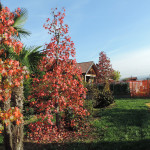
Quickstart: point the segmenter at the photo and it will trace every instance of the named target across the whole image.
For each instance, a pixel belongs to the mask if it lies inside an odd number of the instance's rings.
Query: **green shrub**
[[[109,84],[106,80],[106,82],[103,90],[99,90],[99,92],[95,97],[96,103],[94,107],[97,108],[101,108],[106,107],[113,103],[114,102],[114,98],[111,91],[110,92]]]
[[[103,84],[98,84],[97,86],[98,90],[101,90],[99,91],[103,90],[105,85]]]
[[[100,91],[96,99],[96,106],[95,104],[94,108],[101,108],[106,107],[113,103],[114,102],[114,98],[111,91],[106,91],[102,90],[104,91]]]
[[[99,92],[98,85],[95,84],[85,83],[84,84],[87,89],[86,98],[87,100],[91,100],[95,98],[93,97],[96,97]]]

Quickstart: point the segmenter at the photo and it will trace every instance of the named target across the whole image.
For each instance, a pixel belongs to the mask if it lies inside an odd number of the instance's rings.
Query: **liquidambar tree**
[[[97,65],[96,63],[97,69],[98,67],[98,71],[97,82],[100,83],[105,83],[107,79],[107,81],[111,78],[113,71],[111,63],[110,65],[110,60],[103,51],[101,53],[100,51],[99,57],[99,61]]]
[[[39,66],[40,70],[46,72],[42,77],[36,78],[32,81],[34,82],[33,87],[34,87],[33,91],[33,95],[28,98],[32,101],[31,106],[35,108],[38,114],[39,121],[35,123],[30,124],[30,128],[32,132],[29,137],[39,142],[46,140],[50,142],[53,141],[61,141],[65,139],[65,138],[69,138],[69,131],[76,131],[84,126],[82,122],[88,114],[87,110],[85,110],[83,106],[84,102],[85,94],[86,94],[85,89],[82,83],[81,72],[76,66],[76,60],[74,59],[75,55],[75,50],[73,41],[71,41],[71,37],[68,34],[68,25],[64,24],[65,10],[61,12],[57,11],[57,9],[53,9],[51,14],[53,19],[48,18],[44,27],[52,36],[50,43],[45,45],[46,47],[44,51],[46,55],[41,62],[41,65]]]

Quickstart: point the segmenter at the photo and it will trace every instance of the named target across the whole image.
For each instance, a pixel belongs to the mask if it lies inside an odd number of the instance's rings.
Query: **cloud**
[[[129,51],[123,54],[119,55],[118,59],[116,56],[116,58],[114,57],[111,61],[113,65],[113,68],[120,71],[120,72],[122,76],[122,77],[137,76],[149,75],[150,73],[150,48],[144,48],[146,49],[142,49],[130,52]]]

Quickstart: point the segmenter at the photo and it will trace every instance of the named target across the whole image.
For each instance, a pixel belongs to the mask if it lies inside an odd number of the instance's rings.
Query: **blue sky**
[[[66,16],[65,21],[69,26],[69,34],[74,42],[76,49],[76,56],[77,62],[93,61],[97,64],[99,57],[99,53],[104,50],[109,58],[110,58],[113,68],[120,71],[122,77],[150,75],[150,8],[150,0],[85,0],[1,0],[2,4],[8,7],[12,10],[18,7],[22,8],[23,7],[28,10],[28,19],[24,27],[25,28],[32,33],[31,36],[26,39],[22,39],[26,46],[35,46],[43,45],[50,41],[50,37],[47,33],[47,31],[42,27],[48,17],[50,17],[51,8],[60,8],[65,7],[66,11]]]

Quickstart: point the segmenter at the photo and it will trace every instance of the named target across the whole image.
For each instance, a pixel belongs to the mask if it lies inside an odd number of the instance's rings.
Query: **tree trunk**
[[[55,107],[56,111],[57,109],[56,118],[56,123],[57,129],[59,132],[60,124],[60,117],[59,106],[59,102],[56,102]],[[58,67],[59,62],[59,58],[58,49],[57,47],[56,54],[56,64]],[[57,44],[59,48],[60,34],[61,33],[55,33],[55,35],[57,39]],[[56,97],[57,100],[60,98]],[[56,75],[56,80],[58,78]],[[55,20],[55,16],[54,14],[54,18]],[[56,84],[57,84],[57,83],[56,82]]]
[[[11,122],[6,126],[6,124],[4,124],[4,140],[5,150],[13,150],[12,145],[12,135]],[[7,111],[10,107],[10,100],[6,100],[8,101],[4,102],[4,111]]]
[[[8,122],[8,125],[4,124],[4,140],[5,150],[13,150],[12,145],[12,135],[11,122]],[[6,112],[10,109],[11,106],[10,103],[11,99],[9,98],[5,101],[4,101],[3,105],[1,107],[5,113]],[[4,85],[2,85],[4,88],[6,83],[7,85],[7,81],[5,80],[8,80],[8,82],[11,82],[11,77],[5,78],[7,77],[3,77],[2,80],[2,84]]]
[[[23,123],[21,123],[18,125],[14,122],[9,122],[9,123],[6,127],[6,124],[4,124],[4,140],[5,150],[23,150],[23,135],[24,135],[23,131],[23,127],[24,127]],[[12,107],[18,107],[20,110],[22,114],[23,110],[23,103],[24,99],[23,88],[23,80],[21,83],[21,86],[13,88],[12,91],[11,99],[9,99],[6,101],[5,101],[3,106],[2,106],[5,112],[6,110],[6,112]],[[8,78],[9,81],[12,79]]]
[[[24,135],[23,130],[24,126],[23,123],[21,123],[18,125],[15,124],[13,127],[12,137],[13,139],[12,146],[13,144],[13,150],[23,150],[23,139]],[[22,86],[16,87],[12,90],[12,107],[18,107],[20,110],[22,114],[23,110],[23,104],[24,100],[23,87],[23,82],[22,80],[21,85]]]
[[[12,136],[13,140],[12,144],[13,148],[13,150],[23,150],[23,123],[18,124],[20,125],[15,125],[13,131]]]
[[[57,129],[59,132],[60,124],[60,114],[58,104],[56,104],[55,109],[57,110],[56,117],[56,123]]]

